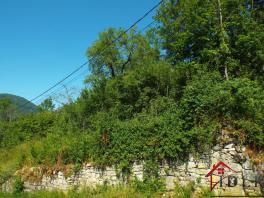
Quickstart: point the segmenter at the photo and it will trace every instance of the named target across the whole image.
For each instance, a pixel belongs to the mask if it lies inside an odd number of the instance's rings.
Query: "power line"
[[[89,72],[89,69],[85,67],[85,70],[81,72],[80,73],[81,70],[77,71],[80,72],[79,74],[73,78],[68,81],[64,83],[56,89],[50,93],[49,94],[45,94],[44,93],[43,98],[39,98],[39,99],[35,101],[35,104],[37,104],[42,101],[48,98],[52,98],[56,96],[57,93],[58,95],[60,91],[64,89],[65,89],[65,87],[71,83],[76,81],[77,80],[82,77]],[[140,33],[144,33],[144,31],[151,27],[151,26],[158,21],[154,20],[142,28],[139,32]],[[58,102],[59,104],[63,104],[57,101],[55,102]],[[22,109],[22,106],[21,107]]]
[[[62,90],[66,88],[65,87],[71,83],[76,81],[77,80],[81,77],[84,77],[85,73],[86,75],[88,71],[89,72],[88,68],[86,69],[76,76],[70,80],[62,84],[60,84],[62,85],[50,93],[49,94],[45,94],[44,93],[43,98],[41,98],[35,101],[35,104],[37,104],[45,99],[49,98],[53,98],[58,93]],[[139,32],[140,33],[144,33],[144,31],[151,27],[151,26],[157,22],[158,21],[154,19],[154,20],[143,27]],[[79,72],[82,70],[77,71]]]
[[[89,68],[86,69],[76,76],[68,81],[64,83],[56,89],[49,94],[45,95],[44,94],[44,99],[41,98],[39,99],[35,102],[36,104],[41,101],[45,99],[46,98],[48,98],[56,96],[56,93],[60,92],[61,90],[65,89],[66,86],[71,83],[76,81],[77,80],[81,77],[87,74],[89,70],[87,69]],[[81,71],[80,69],[79,71]]]
[[[58,88],[51,92],[50,94],[44,95],[44,98],[42,99],[43,98],[38,99],[35,103],[37,103],[43,100],[46,98],[48,98],[56,96],[56,93],[60,92],[62,90],[66,88],[64,87],[71,83],[76,81],[77,80],[81,77],[85,77],[83,76],[90,70],[86,69],[88,70],[85,70],[78,75],[73,78],[65,83],[64,83]],[[151,27],[151,26],[157,22],[158,21],[154,20],[148,24],[138,32],[143,33],[144,33],[144,31]],[[78,72],[81,71],[80,69]]]
[[[62,79],[46,90],[40,94],[35,97],[24,104],[23,103],[22,107],[25,106],[30,103],[34,101],[42,96],[59,85],[67,79],[73,75],[77,72],[82,68],[88,64],[88,63],[94,59],[99,55],[100,55],[108,48],[113,44],[119,40],[124,35],[127,33],[133,28],[146,17],[158,7],[159,7],[164,0],[161,0],[161,1],[149,10],[141,17],[128,28],[123,32],[115,39],[112,41],[107,45],[100,51],[92,57],[86,61],[73,71]]]
[[[158,21],[155,19],[154,20],[144,27],[141,31],[142,32],[143,32],[155,23]]]
[[[70,80],[64,83],[57,89],[56,89],[49,94],[45,95],[44,94],[45,98],[53,97],[57,92],[58,92],[66,88],[64,87],[68,85],[73,82],[74,82],[79,79],[79,78],[84,77],[85,73],[86,75],[88,71],[89,72],[88,68],[86,69],[76,76]],[[151,20],[153,21],[149,23],[145,26],[138,32],[143,33],[144,33],[144,31],[151,27],[151,26],[157,22],[157,20]],[[35,103],[39,103],[38,102],[43,100],[44,99],[40,99],[35,102]],[[78,72],[81,71],[80,69]]]

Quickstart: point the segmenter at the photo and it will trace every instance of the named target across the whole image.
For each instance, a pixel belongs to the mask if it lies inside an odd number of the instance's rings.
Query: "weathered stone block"
[[[254,181],[255,181],[256,177],[256,173],[251,170],[246,170],[242,169],[244,170],[241,172],[243,172],[243,176],[245,180]]]

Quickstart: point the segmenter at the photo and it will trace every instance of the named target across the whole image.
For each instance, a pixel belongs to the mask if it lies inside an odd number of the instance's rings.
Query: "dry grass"
[[[262,150],[256,150],[252,148],[248,147],[246,147],[245,154],[249,156],[254,165],[256,165],[257,168],[258,166],[259,165],[264,163],[264,151]],[[263,176],[264,174],[264,170],[259,170],[262,171]]]

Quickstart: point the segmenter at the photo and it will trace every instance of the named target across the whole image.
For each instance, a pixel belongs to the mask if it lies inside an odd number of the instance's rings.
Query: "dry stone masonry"
[[[213,164],[217,164],[220,160],[237,172],[234,173],[237,183],[235,187],[227,187],[228,182],[225,178],[222,183],[222,188],[219,184],[212,190],[217,193],[232,193],[232,195],[253,195],[263,193],[264,184],[263,179],[264,164],[254,165],[245,153],[245,148],[235,145],[232,141],[224,145],[217,145],[207,154],[202,157],[196,158],[190,156],[188,162],[176,163],[178,162],[169,163],[165,162],[160,165],[160,176],[165,180],[167,189],[169,190],[174,188],[175,182],[184,185],[192,181],[195,182],[196,187],[210,187],[209,177],[204,177],[209,173],[213,166]],[[104,169],[97,168],[89,164],[85,164],[78,172],[70,176],[66,176],[61,172],[54,172],[49,175],[43,175],[39,180],[34,182],[25,180],[24,183],[25,191],[30,191],[40,189],[47,189],[51,190],[55,189],[66,190],[76,187],[80,188],[84,186],[88,186],[91,187],[104,184],[115,185],[119,183],[127,183],[127,178],[125,179],[117,173],[114,167],[107,167]],[[143,169],[143,163],[135,163],[132,168],[131,174],[129,178],[136,178],[142,181],[144,176]],[[3,190],[10,190],[10,181],[2,186]],[[31,171],[35,171],[33,167]],[[215,176],[211,177],[215,180]]]

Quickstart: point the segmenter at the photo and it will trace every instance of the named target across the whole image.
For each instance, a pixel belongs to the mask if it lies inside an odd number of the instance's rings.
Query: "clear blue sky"
[[[18,95],[26,98],[31,99],[45,90],[61,79],[80,65],[87,60],[85,54],[86,49],[96,40],[99,32],[104,30],[109,27],[122,27],[127,28],[147,11],[160,1],[158,0],[57,0],[2,0],[0,3],[0,93],[9,93]],[[82,87],[82,81],[85,74],[83,69],[78,75],[81,77],[76,81],[72,82],[67,86],[78,88]],[[151,22],[151,16],[146,18],[143,22],[139,24],[139,28]]]

